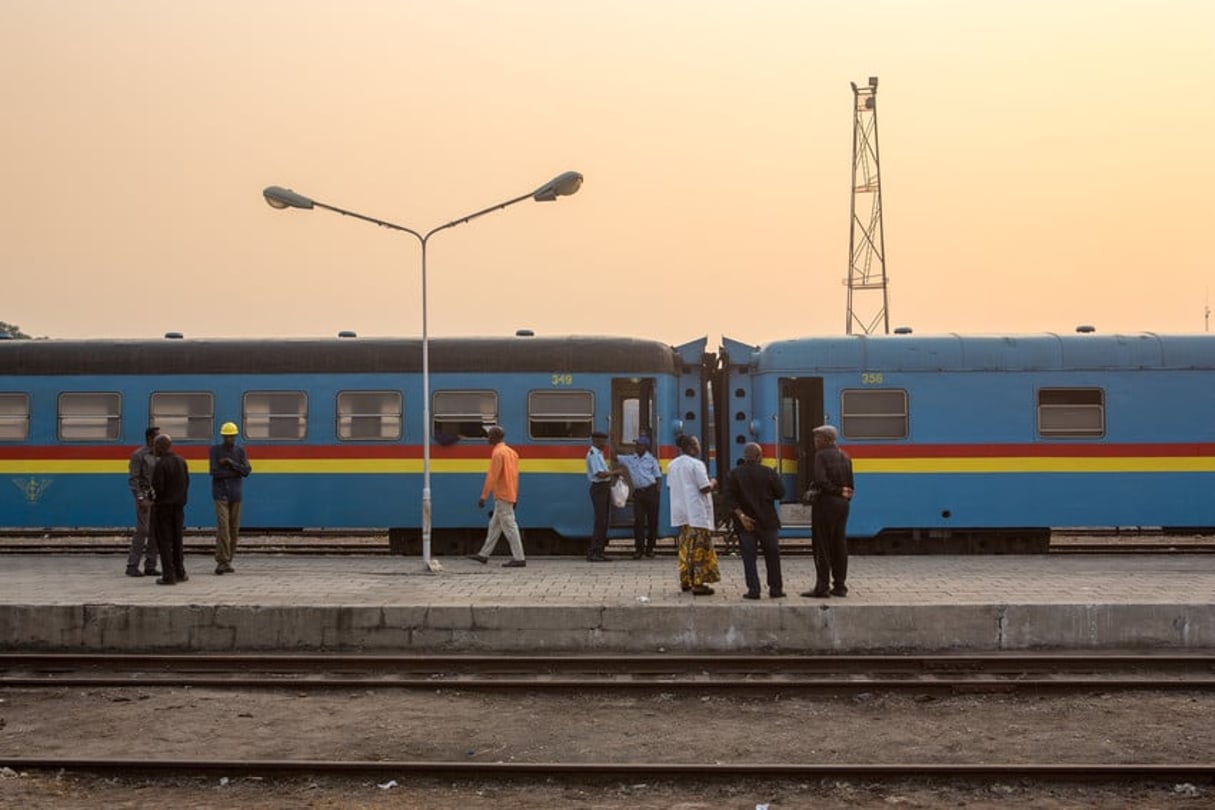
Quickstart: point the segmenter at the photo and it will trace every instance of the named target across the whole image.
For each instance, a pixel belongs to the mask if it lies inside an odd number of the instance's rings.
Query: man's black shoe
[[[815,598],[829,598],[830,592],[825,589],[816,589],[810,591],[802,592],[800,595],[804,597]]]
[[[759,600],[761,597],[760,593],[756,592],[748,592],[743,594],[743,599],[754,600]]]
[[[162,572],[154,567],[149,568],[144,568],[144,576],[154,576],[158,577],[162,575]]]
[[[176,581],[172,580],[168,580],[162,577],[156,580],[156,585],[175,585]]]
[[[125,574],[130,577],[143,577],[144,575],[137,566],[127,566]]]
[[[525,567],[527,563],[525,560],[520,560],[512,559],[503,563],[501,567]]]
[[[830,592],[831,596],[842,597],[840,598],[848,596],[848,589],[845,587],[839,587],[833,588]]]
[[[787,595],[782,591],[774,591],[770,593],[770,598],[776,599],[777,598],[783,598]]]
[[[484,565],[488,563],[488,557],[483,556],[479,554],[474,554],[470,555],[467,555],[467,559],[473,560],[478,562]]]
[[[587,558],[592,562],[612,562],[612,560],[603,555],[597,555]]]

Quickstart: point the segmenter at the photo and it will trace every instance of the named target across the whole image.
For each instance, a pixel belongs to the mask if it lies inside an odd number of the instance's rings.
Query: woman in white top
[[[705,464],[699,459],[700,447],[698,439],[693,436],[681,435],[676,442],[683,454],[670,462],[667,472],[667,484],[670,491],[670,508],[673,527],[678,529],[678,548],[680,584],[683,591],[690,591],[695,595],[706,595],[714,592],[709,583],[720,581],[720,573],[712,535],[715,525],[711,493],[717,483],[708,476]]]

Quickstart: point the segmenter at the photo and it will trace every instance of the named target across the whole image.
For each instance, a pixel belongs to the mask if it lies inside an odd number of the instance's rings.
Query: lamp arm
[[[323,209],[371,223],[383,227],[394,230],[402,231],[411,234],[420,240],[424,237],[413,229],[333,206],[323,203],[314,201],[315,207]]]
[[[474,219],[482,216],[505,208],[521,201],[533,198],[533,193],[528,193],[494,205],[438,226],[429,231],[423,239],[427,239],[436,232],[450,228],[460,224],[466,223]]]

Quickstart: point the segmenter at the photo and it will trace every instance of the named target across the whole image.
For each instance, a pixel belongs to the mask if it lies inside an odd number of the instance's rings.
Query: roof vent
[[[515,333],[515,337],[534,337],[535,333],[532,329],[517,329]]]
[[[1094,326],[1090,325],[1078,325],[1075,330],[1077,333],[1086,334],[1090,334],[1096,331]]]
[[[342,330],[338,332],[338,338],[357,338],[357,332],[350,330]]]
[[[167,332],[163,335],[165,339],[175,340],[179,340],[184,338],[183,333],[174,331],[172,332]]]
[[[894,334],[899,335],[903,335],[912,334],[913,332],[912,328],[905,326],[901,326],[894,329]]]

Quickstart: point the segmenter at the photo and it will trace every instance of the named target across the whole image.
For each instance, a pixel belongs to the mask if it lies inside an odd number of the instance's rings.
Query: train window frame
[[[551,440],[556,441],[581,440],[589,439],[593,428],[595,409],[595,392],[588,389],[572,389],[552,390],[535,389],[528,392],[528,426],[529,438],[541,441]],[[576,397],[586,399],[589,407],[584,410],[553,410],[537,414],[536,399],[563,399],[568,401]],[[550,426],[555,427],[537,430],[538,426]],[[559,435],[554,431],[561,431]]]
[[[175,443],[195,441],[200,442],[209,442],[213,436],[215,417],[214,393],[206,391],[152,391],[149,397],[149,425],[154,425],[172,437]],[[206,398],[206,411],[192,411],[188,403],[184,414],[165,414],[158,411],[157,399],[163,397]]]
[[[30,397],[28,393],[22,392],[1,392],[0,397],[0,442],[23,442],[28,440],[29,436],[30,412]],[[16,404],[18,407],[10,407],[4,403]]]
[[[902,388],[867,388],[843,389],[840,393],[840,431],[843,438],[855,440],[897,440],[909,438],[909,398],[907,390]],[[894,393],[900,396],[902,403],[901,411],[856,412],[857,399],[881,397],[888,397]],[[862,426],[874,427],[884,422],[894,426],[896,430],[884,430],[862,429]]]
[[[433,391],[431,399],[431,434],[439,444],[449,444],[461,439],[486,439],[488,427],[499,423],[499,393],[491,389],[444,389]],[[480,398],[475,411],[463,404],[453,403],[454,407],[449,407],[443,400],[449,398],[466,400]],[[488,401],[492,405],[488,410],[484,407]]]
[[[404,415],[404,397],[402,391],[390,389],[349,389],[338,391],[335,398],[335,434],[339,441],[400,441],[403,435]],[[382,396],[380,411],[359,411],[358,406],[347,407],[345,398]],[[395,433],[391,429],[395,419]],[[384,410],[385,404],[390,409]]]
[[[1106,434],[1105,389],[1099,386],[1040,387],[1036,393],[1036,425],[1038,438],[1047,439],[1103,438]],[[1053,415],[1062,414],[1073,420],[1091,413],[1096,415],[1096,424],[1082,425],[1057,423],[1051,424]],[[1044,402],[1045,395],[1071,401]],[[1096,394],[1096,402],[1079,400],[1093,399],[1092,394]]]
[[[60,442],[118,442],[121,437],[123,398],[120,392],[106,391],[62,391],[57,397],[57,437]],[[83,404],[88,402],[87,398],[99,402],[103,401],[113,403],[114,407],[102,413],[86,411],[78,414],[65,414],[65,402],[78,398]],[[78,428],[73,426],[70,430],[64,430],[74,419],[79,426],[79,430],[87,432],[102,427],[102,435],[69,435]]]
[[[242,414],[242,423],[241,427],[244,438],[251,440],[271,442],[280,442],[301,441],[307,439],[308,425],[308,396],[306,391],[288,389],[284,390],[260,389],[243,392],[241,400]],[[263,412],[250,412],[250,399],[259,397],[277,398],[295,396],[302,407],[293,412],[280,412],[273,410],[272,404]],[[282,427],[293,423],[297,426],[293,435],[274,435],[280,432]]]

